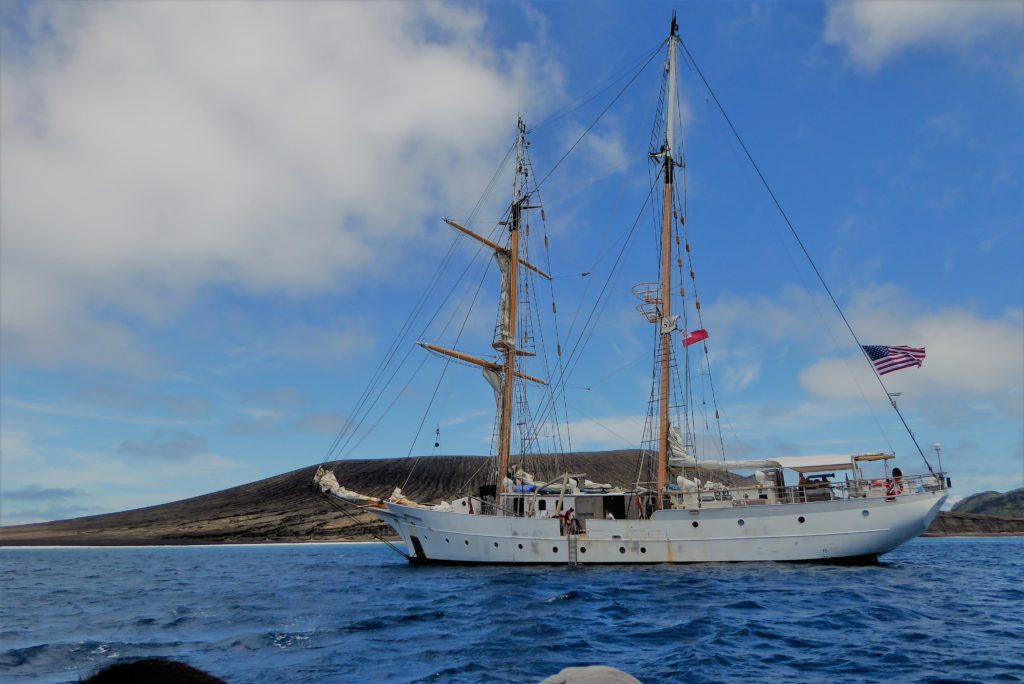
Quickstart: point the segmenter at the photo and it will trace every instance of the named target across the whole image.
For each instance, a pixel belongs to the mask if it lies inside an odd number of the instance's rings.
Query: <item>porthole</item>
[[[737,523],[739,527],[740,526],[744,526],[745,524],[745,523],[744,519],[738,519]]]
[[[866,510],[862,510],[862,516],[864,517],[868,517],[870,513],[869,512],[869,511],[865,509]]]
[[[642,547],[641,546],[640,551],[644,555],[647,551],[646,547]]]
[[[696,528],[699,526],[699,522],[697,521],[693,521],[692,524],[693,527]]]
[[[497,548],[498,548],[499,545],[498,542],[494,542],[494,547]]]
[[[462,506],[465,507],[467,506],[467,503],[464,499],[461,503]]]
[[[445,538],[445,541],[446,543],[450,543],[450,539],[449,538]]]
[[[558,552],[558,547],[556,546],[551,548],[554,553],[556,553]]]
[[[620,554],[625,554],[626,550],[625,547],[620,547],[619,550]]]
[[[465,545],[469,546],[469,542],[468,540],[464,540]]]
[[[580,550],[580,552],[585,554],[587,550],[586,547],[581,547]]]
[[[798,516],[798,522],[802,524],[803,522],[804,524],[805,520],[804,516],[800,516],[799,518]]]
[[[522,550],[523,549],[523,545],[521,544],[522,543],[518,544],[518,549]]]

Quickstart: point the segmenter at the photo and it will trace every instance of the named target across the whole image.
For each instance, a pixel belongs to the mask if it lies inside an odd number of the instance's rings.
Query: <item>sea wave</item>
[[[566,667],[600,663],[615,666],[646,682],[713,682],[783,678],[790,682],[1023,681],[1024,662],[1019,643],[1024,597],[1018,569],[1024,565],[1024,539],[920,539],[871,566],[847,567],[806,564],[722,564],[678,566],[571,568],[411,567],[383,546],[84,549],[7,549],[1,550],[0,665],[9,681],[69,682],[119,660],[156,656],[182,659],[232,682],[524,682],[537,681]]]

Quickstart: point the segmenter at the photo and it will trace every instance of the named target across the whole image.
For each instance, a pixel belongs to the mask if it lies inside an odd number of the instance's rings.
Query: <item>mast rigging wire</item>
[[[751,164],[821,284],[857,345],[861,354],[870,365],[878,382],[928,469],[931,475],[935,474],[921,447],[895,402],[889,395],[887,388],[875,369],[860,340],[810,254],[804,243],[738,131],[686,45],[680,36],[679,43],[726,122],[747,158]]]
[[[604,115],[619,99],[644,71],[657,55],[661,47],[665,43],[662,41],[656,50],[652,51],[651,55],[615,96],[601,111],[593,121],[569,148],[558,160],[541,180],[534,188],[539,189],[561,164],[574,150],[583,139],[597,124],[602,119]]]

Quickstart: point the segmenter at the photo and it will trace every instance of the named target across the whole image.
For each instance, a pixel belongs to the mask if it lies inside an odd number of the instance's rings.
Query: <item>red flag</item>
[[[693,331],[682,340],[683,347],[687,347],[706,339],[710,336],[707,331],[703,329],[699,329]]]

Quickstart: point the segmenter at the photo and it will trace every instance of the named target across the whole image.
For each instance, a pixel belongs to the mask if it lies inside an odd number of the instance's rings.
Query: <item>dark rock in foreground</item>
[[[0,528],[0,545],[153,545],[341,541],[374,540],[391,532],[371,515],[326,499],[313,490],[312,478],[317,466],[311,466],[253,483],[181,501],[118,513]],[[454,498],[491,480],[492,459],[482,457],[444,456],[400,459],[351,460],[327,464],[345,487],[370,495],[385,497],[409,478],[405,493],[416,501],[431,502]],[[526,464],[539,480],[552,479],[565,470],[586,474],[594,481],[621,483],[635,480],[638,464],[637,451],[579,453],[558,458],[539,457]],[[977,535],[1024,534],[1024,518],[941,513],[929,531],[929,535]]]

